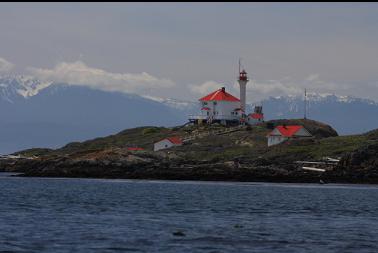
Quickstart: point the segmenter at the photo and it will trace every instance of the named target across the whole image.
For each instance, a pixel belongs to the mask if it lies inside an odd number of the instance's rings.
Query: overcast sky
[[[248,100],[255,101],[270,96],[302,93],[305,86],[310,92],[331,93],[342,95],[351,95],[378,100],[378,3],[372,3],[0,3],[0,70],[2,74],[13,73],[34,75],[43,80],[88,85],[95,88],[136,93],[149,96],[193,100],[223,85],[234,94],[238,95],[236,82],[239,56],[252,81],[248,85]]]

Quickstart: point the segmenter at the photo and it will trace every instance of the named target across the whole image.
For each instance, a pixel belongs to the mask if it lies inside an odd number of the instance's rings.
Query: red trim
[[[167,137],[166,139],[170,141],[171,143],[176,144],[181,144],[183,143],[180,137],[176,136],[172,136],[174,137]]]
[[[253,114],[249,114],[248,116],[254,119],[263,119],[263,114],[255,113],[251,113]]]
[[[170,141],[173,144],[177,144],[175,145],[183,144],[183,143],[180,137],[176,136],[172,136],[174,137],[168,137],[160,140],[156,142],[156,143],[166,140]]]
[[[223,89],[222,88],[218,90],[215,90],[217,91],[211,93],[206,96],[198,100],[203,101],[214,101],[212,100],[219,101],[236,101],[234,102],[240,101],[239,99],[228,93]]]
[[[209,110],[211,109],[207,107],[203,107],[203,108],[200,109],[202,110]]]
[[[280,132],[282,136],[289,137],[291,137],[302,128],[304,127],[300,125],[292,125],[286,126],[281,125],[276,127],[276,129]],[[271,135],[272,135],[272,133],[268,134]]]
[[[138,147],[137,147],[128,147],[127,150],[132,151],[140,151],[145,149]]]

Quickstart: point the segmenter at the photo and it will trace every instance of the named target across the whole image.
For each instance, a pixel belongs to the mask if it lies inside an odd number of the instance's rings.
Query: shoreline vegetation
[[[378,184],[378,130],[359,135],[339,136],[332,127],[318,121],[299,119],[292,120],[274,120],[262,123],[258,125],[238,127],[226,134],[211,134],[226,127],[219,125],[186,126],[169,128],[148,126],[128,129],[117,134],[82,142],[73,142],[57,150],[37,148],[21,151],[13,154],[34,159],[0,159],[0,171],[22,173],[17,176],[90,178],[180,180],[215,181],[263,182],[286,183],[343,183]],[[291,140],[268,148],[266,135],[271,131],[273,127],[280,124],[297,124],[302,125],[313,134],[315,138],[303,140]],[[319,161],[325,157],[337,157],[341,160],[331,168],[323,172],[303,170],[301,166],[295,161]],[[181,146],[154,152],[152,147],[154,143],[168,136],[179,136],[183,138],[194,136],[199,136]],[[138,150],[130,150],[131,147],[143,148]]]

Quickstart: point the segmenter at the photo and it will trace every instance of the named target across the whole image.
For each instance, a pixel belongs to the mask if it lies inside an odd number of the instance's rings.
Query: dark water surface
[[[320,185],[202,182],[73,179],[11,178],[2,173],[0,177],[0,252],[378,252],[378,186],[344,185]],[[182,231],[185,236],[174,236],[176,231]]]

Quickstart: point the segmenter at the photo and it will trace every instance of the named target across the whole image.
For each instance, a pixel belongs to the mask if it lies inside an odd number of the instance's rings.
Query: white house
[[[290,139],[307,138],[311,138],[312,134],[306,129],[302,126],[298,125],[280,125],[275,128],[272,132],[268,134],[267,139],[268,137],[268,146],[270,146],[278,144]]]
[[[176,137],[168,137],[159,141],[155,143],[154,144],[154,151],[156,151],[169,148],[175,146],[181,146],[183,143],[180,137],[174,136]]]
[[[208,123],[212,123],[217,122],[225,124],[228,122],[238,122],[243,113],[240,107],[240,100],[232,95],[226,92],[224,87],[211,93],[199,99],[201,106],[201,115],[189,115],[189,121],[198,123],[200,121],[204,121]]]

